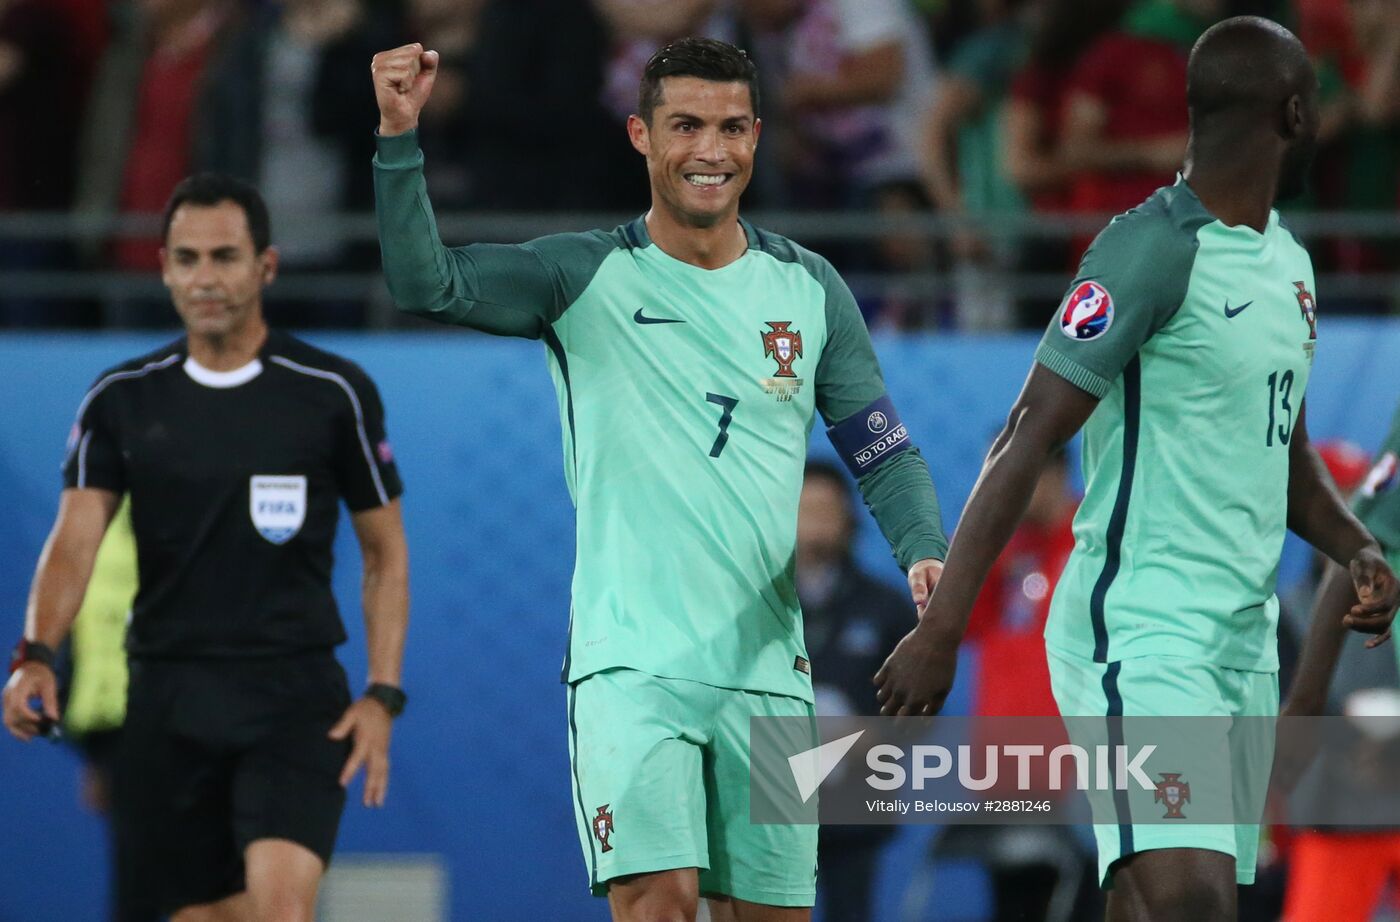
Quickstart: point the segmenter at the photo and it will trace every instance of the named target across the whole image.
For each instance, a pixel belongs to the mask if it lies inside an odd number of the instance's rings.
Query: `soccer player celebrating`
[[[438,55],[415,44],[376,55],[372,72],[381,115],[375,171],[380,238],[389,289],[402,310],[493,333],[543,339],[559,398],[567,479],[577,510],[577,554],[566,678],[576,820],[594,894],[607,895],[615,919],[694,919],[700,894],[711,897],[714,917],[753,920],[808,919],[814,898],[817,827],[749,823],[748,730],[750,716],[811,716],[812,687],[793,575],[797,509],[813,412],[819,410],[908,578],[915,605],[922,605],[937,579],[945,549],[933,485],[888,396],[861,315],[847,287],[824,259],[738,218],[738,201],[750,178],[760,130],[755,68],[742,51],[718,41],[686,39],[663,48],[648,62],[628,130],[633,146],[645,156],[653,197],[649,213],[614,230],[549,236],[521,245],[442,246],[427,198],[415,126],[434,83]]]
[[[382,406],[372,381],[353,363],[266,327],[261,294],[277,273],[266,207],[256,190],[228,177],[201,174],[177,185],[165,211],[162,275],[187,334],[180,341],[102,373],[80,404],[67,458],[57,522],[41,556],[2,708],[7,729],[28,740],[59,718],[52,658],[80,608],[99,545],[124,493],[130,496],[140,579],[127,640],[130,663],[127,715],[115,775],[113,807],[119,882],[134,886],[177,922],[302,922],[313,918],[319,880],[332,854],[348,782],[365,765],[364,803],[381,806],[386,794],[391,721],[406,701],[398,685],[408,610],[407,553],[399,506],[400,483],[385,434]],[[370,686],[353,704],[333,648],[346,638],[331,590],[332,547],[341,499],[347,504],[362,553]]]
[[[1257,17],[1224,20],[1200,37],[1190,57],[1188,79],[1191,136],[1183,176],[1107,226],[1087,253],[961,519],[945,572],[919,626],[902,640],[875,678],[885,714],[924,714],[938,711],[952,683],[957,648],[980,584],[1025,509],[1040,470],[1052,453],[1083,427],[1086,494],[1075,524],[1076,546],[1057,588],[1046,629],[1052,685],[1064,715],[1277,715],[1278,706],[1275,578],[1286,527],[1350,570],[1358,600],[1346,616],[1350,628],[1379,634],[1388,629],[1400,589],[1377,544],[1342,502],[1308,440],[1304,397],[1316,339],[1313,269],[1307,254],[1271,208],[1277,198],[1299,191],[1314,148],[1318,122],[1317,81],[1304,48],[1288,30]],[[1254,880],[1257,828],[1245,825],[1134,825],[1121,816],[1116,824],[1096,825],[1102,881],[1112,888],[1107,913],[1111,919],[1193,920],[1234,918],[1235,884]]]

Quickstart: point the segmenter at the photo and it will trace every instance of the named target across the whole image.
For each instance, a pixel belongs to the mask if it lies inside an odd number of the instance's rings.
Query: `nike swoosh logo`
[[[1241,305],[1233,310],[1229,307],[1229,303],[1227,298],[1224,309],[1224,314],[1227,319],[1233,318],[1253,304],[1252,300]]]
[[[644,325],[651,324],[682,323],[687,322],[682,319],[658,318],[644,316],[643,312],[644,308],[639,308],[634,315],[634,322]]]

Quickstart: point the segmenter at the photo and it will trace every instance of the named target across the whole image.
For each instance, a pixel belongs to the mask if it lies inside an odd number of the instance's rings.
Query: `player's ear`
[[[756,147],[760,137],[762,128],[762,119],[756,117],[753,126],[753,132],[754,146]]]
[[[1285,140],[1291,141],[1303,136],[1306,128],[1306,117],[1305,102],[1300,95],[1294,94],[1287,99],[1284,105],[1281,132]]]
[[[627,132],[632,145],[637,151],[645,156],[650,154],[650,147],[649,126],[640,116],[633,114],[628,116],[627,123]]]
[[[269,285],[276,279],[280,256],[278,249],[270,244],[258,257],[261,273],[261,281],[264,286]]]

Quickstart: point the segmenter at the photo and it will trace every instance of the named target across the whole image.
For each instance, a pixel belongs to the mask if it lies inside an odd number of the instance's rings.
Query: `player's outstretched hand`
[[[431,94],[438,70],[439,57],[437,51],[425,51],[421,43],[413,43],[374,55],[371,66],[376,99],[380,113],[379,132],[381,136],[391,136],[405,133],[417,127],[419,114]]]
[[[352,739],[353,747],[339,779],[341,786],[347,788],[363,764],[366,770],[363,802],[366,807],[382,807],[385,801],[389,778],[389,747],[392,729],[392,718],[386,708],[375,699],[361,698],[352,704],[329,733],[330,738],[338,740]]]
[[[1350,563],[1350,571],[1358,600],[1343,620],[1345,627],[1358,632],[1378,635],[1366,641],[1366,648],[1378,647],[1390,637],[1391,626],[1400,597],[1400,583],[1378,548],[1368,547],[1362,549]]]
[[[5,726],[11,734],[26,742],[45,732],[46,726],[59,721],[56,678],[51,668],[39,662],[23,663],[11,676],[3,691],[3,718]],[[36,698],[40,703],[40,710],[36,711],[31,704]]]
[[[948,641],[939,635],[930,622],[924,621],[901,640],[874,677],[874,683],[878,686],[877,699],[881,705],[881,714],[887,716],[932,716],[940,710],[952,686],[956,668],[957,643]]]
[[[943,569],[943,562],[932,557],[915,562],[908,572],[908,582],[913,600],[918,616],[922,618],[928,601],[941,576]]]

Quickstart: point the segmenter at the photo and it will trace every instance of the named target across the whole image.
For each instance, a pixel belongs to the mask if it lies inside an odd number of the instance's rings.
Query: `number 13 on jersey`
[[[1276,439],[1282,445],[1287,446],[1290,439],[1294,416],[1290,400],[1294,379],[1294,371],[1290,369],[1281,372],[1275,371],[1268,376],[1269,398],[1268,428],[1266,434],[1266,446],[1272,446]]]

